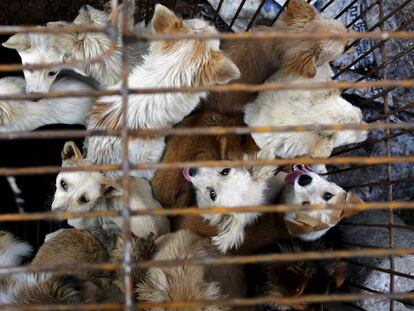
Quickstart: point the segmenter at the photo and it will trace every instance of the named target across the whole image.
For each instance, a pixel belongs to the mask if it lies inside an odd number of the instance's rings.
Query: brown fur
[[[166,301],[183,301],[206,300],[218,299],[228,297],[244,297],[243,275],[240,267],[234,266],[208,266],[182,265],[178,266],[166,267],[162,269],[156,268],[150,268],[147,274],[145,281],[137,286],[137,299],[151,302]],[[158,260],[193,259],[199,259],[219,256],[219,253],[210,242],[209,239],[202,238],[187,230],[183,230],[174,233],[165,235],[157,240],[157,253],[153,259]],[[229,309],[211,305],[205,307],[192,309],[190,310],[216,311],[227,310]],[[178,310],[186,311],[187,308],[163,308],[155,310],[162,310],[169,311]]]
[[[210,160],[241,160],[244,153],[249,154],[253,154],[259,150],[250,135],[219,135],[197,136],[175,136],[169,139],[162,162],[169,162],[195,161]],[[191,206],[192,202],[192,185],[184,179],[181,169],[172,169],[170,170],[157,170],[152,180],[152,184],[155,198],[166,208]],[[209,127],[222,126],[227,127],[244,126],[239,115],[230,116],[226,116],[211,112],[198,114],[188,117],[177,126],[180,127]]]
[[[321,65],[343,52],[342,48],[346,46],[348,40],[307,40],[276,39],[272,40],[222,40],[221,49],[230,57],[240,70],[242,76],[237,80],[232,81],[232,83],[259,84],[263,83],[274,73],[282,67],[289,73],[296,75],[310,78],[316,75],[316,67]],[[302,32],[319,32],[324,31],[347,32],[346,28],[338,24],[332,25],[332,20],[323,20],[313,7],[304,0],[291,0],[278,20],[273,27],[258,26],[251,31],[269,32],[275,31]],[[200,106],[200,110],[207,111],[230,112],[241,112],[244,105],[256,98],[257,93],[245,92],[222,92],[220,93],[212,93],[204,103]],[[327,52],[333,44],[338,45],[335,55]]]
[[[150,260],[155,252],[155,244],[154,235],[152,234],[145,239],[143,238],[132,237],[132,257],[131,262],[136,263],[143,261]],[[125,245],[125,239],[120,235],[117,239],[116,245],[114,249],[110,254],[111,262],[121,263],[124,259]],[[134,267],[132,270],[132,278],[134,285],[142,282],[145,277],[146,269]],[[125,290],[123,274],[120,270],[116,271],[115,284],[118,286],[122,293],[125,293]]]

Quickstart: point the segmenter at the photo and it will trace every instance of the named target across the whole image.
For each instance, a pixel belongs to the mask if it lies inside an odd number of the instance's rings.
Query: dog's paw
[[[233,248],[237,248],[243,243],[244,239],[244,230],[239,228],[238,226],[228,226],[225,230],[220,232],[218,235],[213,237],[212,239],[212,243],[218,248],[220,252],[224,254],[228,251]]]

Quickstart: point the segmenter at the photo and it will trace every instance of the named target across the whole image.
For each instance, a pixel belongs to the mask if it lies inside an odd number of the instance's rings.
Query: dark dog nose
[[[197,174],[197,168],[190,168],[189,170],[189,174],[192,178],[193,177]]]
[[[312,181],[312,177],[306,174],[302,175],[301,175],[298,180],[298,184],[301,186],[305,186],[309,185]]]

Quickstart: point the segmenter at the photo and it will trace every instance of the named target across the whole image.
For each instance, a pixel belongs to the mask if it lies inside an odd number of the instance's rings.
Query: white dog
[[[358,203],[362,202],[354,193],[346,191],[335,183],[328,181],[317,173],[313,172],[311,168],[306,165],[293,165],[293,172],[289,173],[285,178],[286,185],[282,192],[281,198],[279,204],[305,205],[320,205],[341,204]],[[343,217],[347,217],[356,213],[349,211],[345,211],[342,209],[333,209],[331,210],[319,210],[291,212],[285,213],[284,218],[287,229],[291,235],[302,239],[308,241],[316,240],[325,234],[328,230],[336,225]]]
[[[27,34],[15,34],[2,44],[4,47],[17,50],[22,60],[23,65],[32,64],[39,64],[62,63],[75,60],[84,61],[97,58],[107,52],[111,45],[111,41],[108,36],[102,33],[64,33],[57,35],[33,33]],[[100,62],[87,65],[80,65],[73,69],[80,74],[91,77],[100,83],[104,87],[116,84],[120,80],[121,62],[121,54],[119,42],[112,55],[104,58],[104,60]],[[26,92],[48,92],[53,84],[60,70],[52,69],[40,69],[36,70],[23,70],[26,81]],[[110,15],[106,12],[95,9],[88,5],[81,8],[78,15],[73,23],[61,22],[50,22],[47,27],[53,27],[73,24],[77,25],[100,26],[104,27],[109,25],[110,21]],[[141,55],[146,48],[146,44],[139,43],[130,46],[129,57],[129,62],[130,66],[136,65],[141,60]],[[136,6],[131,5],[129,9],[129,14],[133,15]],[[143,27],[140,23],[137,27],[137,31],[146,31],[141,29]],[[129,2],[133,4],[134,0]]]
[[[81,124],[86,125],[89,113],[93,104],[93,99],[89,97],[67,97],[63,98],[43,98],[38,101],[28,100],[0,100],[0,132],[19,131],[31,131],[42,126],[52,124]],[[51,90],[59,92],[68,91],[72,92],[79,91],[87,91],[94,90],[94,86],[84,78],[66,76],[54,81]],[[24,93],[25,85],[25,79],[18,77],[7,77],[0,80],[0,95],[20,94]]]
[[[329,124],[364,124],[360,109],[352,105],[341,97],[338,92],[329,90],[284,90],[282,91],[269,91],[260,93],[256,100],[245,107],[245,121],[248,126],[252,127],[269,126]],[[259,148],[268,148],[276,157],[291,158],[308,155],[312,157],[329,157],[334,148],[345,145],[364,141],[367,135],[365,131],[350,130],[342,131],[328,130],[324,131],[292,132],[254,133],[252,135]],[[281,70],[274,74],[267,82],[293,82],[297,83],[326,82],[331,80],[332,71],[327,63],[317,69],[317,75],[313,78],[299,78]]]
[[[123,190],[120,183],[109,179],[99,172],[62,172],[57,176],[56,183],[56,190],[51,210],[80,211],[122,210],[123,202]],[[169,232],[169,222],[167,218],[162,216],[135,216],[130,219],[132,233],[138,237],[146,237],[152,232],[156,237]],[[147,180],[131,177],[130,208],[136,210],[162,208],[160,204],[153,198],[151,186]],[[83,159],[80,151],[73,142],[67,142],[62,152],[62,165],[65,167],[75,167],[89,164]],[[110,226],[113,222],[122,229],[122,219],[119,217],[107,219],[71,219],[67,222],[76,228],[81,229],[97,226]]]
[[[270,178],[274,175],[275,167],[264,166],[266,167],[236,168],[198,168],[184,169],[183,172],[185,179],[192,183],[195,189],[198,207],[207,209],[215,206],[224,207],[236,207],[243,206],[258,205],[267,203],[266,196],[266,192]],[[224,253],[233,248],[237,248],[243,243],[245,236],[245,227],[253,223],[261,214],[253,211],[253,213],[203,214],[202,216],[209,224],[218,226],[219,234],[211,239],[213,244],[217,246],[220,251]]]
[[[209,86],[219,84],[224,84],[238,77],[240,73],[234,63],[219,50],[219,40],[196,41],[190,40],[183,41],[153,41],[150,46],[148,54],[144,57],[143,63],[135,67],[129,78],[129,87],[180,87]],[[133,94],[129,96],[127,123],[128,127],[132,129],[165,128],[171,127],[179,122],[193,110],[199,103],[200,99],[206,96],[206,92],[192,93]],[[162,34],[188,33],[199,34],[216,33],[216,29],[205,21],[197,19],[184,21],[175,15],[172,11],[161,5],[156,5],[152,25],[155,33]],[[91,114],[89,129],[120,129],[122,124],[122,101],[120,96],[108,96],[99,99],[95,105]],[[87,161],[96,164],[120,164],[122,159],[122,149],[120,137],[89,137],[87,143]],[[157,162],[161,159],[165,145],[164,137],[156,136],[138,137],[129,140],[129,158],[132,163]],[[151,179],[154,171],[138,171],[139,176]]]

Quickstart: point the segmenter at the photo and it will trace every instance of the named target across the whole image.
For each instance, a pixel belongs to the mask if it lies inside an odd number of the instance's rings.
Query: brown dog
[[[221,48],[232,60],[238,66],[242,76],[237,80],[232,81],[232,83],[261,84],[279,69],[283,67],[286,72],[296,75],[311,78],[316,75],[316,68],[336,58],[343,53],[348,40],[311,40],[275,39],[271,40],[222,40]],[[282,15],[273,27],[258,26],[252,31],[269,32],[273,31],[294,32],[329,32],[346,33],[347,29],[338,21],[330,19],[323,19],[313,7],[304,0],[291,0]],[[204,111],[233,112],[240,112],[245,104],[254,99],[257,94],[248,92],[212,93],[202,105],[200,109]]]

